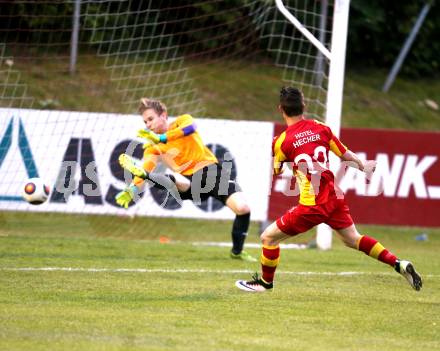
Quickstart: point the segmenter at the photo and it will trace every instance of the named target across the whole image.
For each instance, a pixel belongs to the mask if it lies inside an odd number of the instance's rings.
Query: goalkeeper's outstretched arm
[[[186,114],[179,116],[176,121],[177,127],[178,128],[176,128],[169,130],[165,133],[166,141],[172,141],[189,135],[195,132],[197,128],[191,115],[187,114]]]
[[[139,130],[137,135],[142,138],[147,139],[148,143],[143,147],[153,144],[162,143],[166,143],[170,141],[176,140],[185,136],[187,136],[195,132],[197,128],[195,124],[191,115],[186,114],[178,117],[175,123],[176,123],[177,127],[169,130],[161,134],[157,134],[152,131],[147,129],[143,129]]]

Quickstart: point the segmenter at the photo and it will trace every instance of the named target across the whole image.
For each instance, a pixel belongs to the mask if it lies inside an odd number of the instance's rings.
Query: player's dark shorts
[[[319,224],[324,223],[328,225],[333,229],[337,230],[346,228],[352,225],[353,221],[348,207],[344,199],[331,198],[325,203],[320,205],[308,206],[302,205],[300,204],[287,211],[282,217],[278,218],[276,222],[279,229],[286,234],[293,236],[305,232],[310,229]]]
[[[220,201],[225,204],[230,195],[237,192],[241,192],[242,190],[238,183],[232,177],[232,171],[229,169],[218,164],[212,164],[199,170],[193,174],[185,177],[189,179],[191,183],[191,186],[189,190],[180,194],[182,200],[191,200],[198,203],[212,197]]]

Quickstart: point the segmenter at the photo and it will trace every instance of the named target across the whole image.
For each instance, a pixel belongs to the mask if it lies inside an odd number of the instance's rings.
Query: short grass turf
[[[260,266],[229,259],[227,247],[193,246],[192,241],[229,241],[229,222],[215,221],[176,220],[169,226],[159,220],[148,226],[153,234],[149,236],[145,230],[125,235],[123,231],[111,234],[98,231],[100,218],[59,215],[32,215],[1,213],[0,221],[0,349],[13,350],[269,350],[440,350],[440,229],[361,226],[361,232],[374,236],[397,255],[412,260],[424,278],[424,287],[419,293],[412,290],[405,280],[390,268],[356,251],[345,248],[335,238],[332,250],[323,252],[315,250],[283,250],[274,292],[261,294],[247,294],[234,287],[235,280],[248,278]],[[249,238],[249,242],[258,242],[258,227],[254,224]],[[416,241],[415,237],[422,232],[428,235],[428,241]],[[160,242],[161,227],[169,240],[166,244]],[[259,256],[259,249],[247,249],[252,255]],[[115,223],[123,226],[124,219],[115,219]],[[51,268],[56,270],[34,270]]]

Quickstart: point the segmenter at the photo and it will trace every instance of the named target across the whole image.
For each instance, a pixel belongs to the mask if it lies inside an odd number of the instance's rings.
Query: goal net
[[[149,194],[128,211],[115,207],[114,195],[124,187],[125,181],[116,157],[130,145],[136,157],[141,158],[142,150],[140,141],[136,139],[136,130],[143,127],[141,118],[135,115],[139,99],[145,97],[159,99],[166,103],[170,116],[189,113],[200,121],[200,133],[219,158],[236,148],[234,164],[239,182],[247,194],[258,192],[254,179],[256,173],[267,173],[271,169],[260,169],[258,165],[246,163],[263,145],[269,155],[273,124],[259,124],[251,121],[278,122],[277,103],[279,88],[284,85],[293,85],[302,89],[306,98],[309,117],[325,120],[329,82],[329,60],[310,40],[281,13],[275,2],[263,0],[227,1],[214,0],[194,1],[180,0],[142,0],[0,1],[0,208],[11,214],[29,210],[56,216],[62,213],[93,216],[100,223],[103,215],[109,215],[96,230],[117,233],[119,227],[111,224],[123,221],[127,212],[132,218],[143,217],[137,222],[132,219],[131,226],[153,231],[161,217],[232,218],[218,203],[203,204],[196,208],[189,208],[176,215],[172,210],[176,204],[168,203],[168,211],[154,207],[148,201],[163,194]],[[334,1],[288,0],[282,5],[329,51]],[[54,191],[46,204],[39,206],[26,205],[20,196],[24,182],[31,176],[43,177]],[[263,220],[264,209],[252,219]],[[248,121],[237,126],[233,121]],[[60,191],[63,186],[69,190]]]

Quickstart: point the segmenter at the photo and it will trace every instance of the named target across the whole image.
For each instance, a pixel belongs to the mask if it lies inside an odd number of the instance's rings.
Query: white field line
[[[172,245],[176,244],[181,245],[185,245],[215,247],[232,247],[232,242],[224,242],[204,241],[186,242],[188,241],[172,240],[173,239],[168,240],[165,236],[165,241],[161,243],[167,245]],[[291,249],[300,250],[307,249],[309,245],[302,243],[292,243],[288,244],[282,243],[279,245],[281,249]],[[261,249],[261,243],[245,243],[243,248],[254,248]],[[136,242],[143,243],[157,243],[157,240],[135,240]]]
[[[224,247],[232,247],[232,244],[229,242],[192,242],[191,244],[194,246],[205,246]],[[304,249],[308,248],[306,244],[300,244],[293,243],[289,244],[280,244],[280,248],[283,249]],[[259,243],[246,243],[244,248],[261,248],[261,244]]]
[[[237,274],[254,273],[254,270],[221,270],[199,269],[157,269],[135,268],[92,268],[70,267],[0,267],[0,271],[42,271],[51,272],[55,271],[78,272],[101,273],[101,272],[116,273],[195,273],[218,274]],[[346,276],[369,275],[374,275],[387,276],[394,275],[397,273],[391,272],[357,272],[353,271],[341,272],[323,272],[301,271],[277,271],[277,274],[292,275],[326,276]],[[424,275],[424,277],[439,277],[439,275]]]

